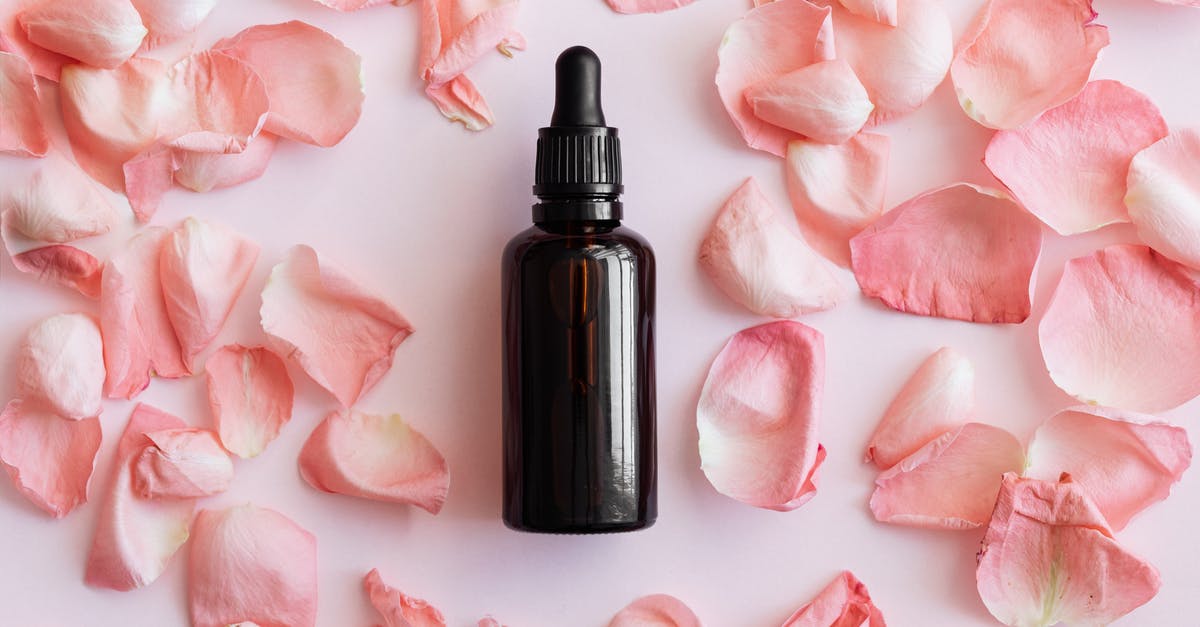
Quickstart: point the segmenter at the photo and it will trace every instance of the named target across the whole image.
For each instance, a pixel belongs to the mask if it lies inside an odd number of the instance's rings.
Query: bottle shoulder
[[[582,254],[593,254],[605,251],[626,251],[634,256],[653,260],[653,249],[644,237],[632,229],[623,225],[595,230],[583,231],[559,228],[547,228],[543,225],[536,224],[514,236],[505,247],[504,256],[509,259],[514,259],[537,254],[541,252],[575,250]]]

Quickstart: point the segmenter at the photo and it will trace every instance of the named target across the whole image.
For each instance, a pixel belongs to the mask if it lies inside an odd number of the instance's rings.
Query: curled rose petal
[[[425,92],[442,114],[453,122],[461,122],[468,130],[479,131],[489,127],[494,123],[494,116],[486,101],[466,75],[462,74],[438,86],[429,85]]]
[[[1089,83],[1076,98],[1047,112],[1021,128],[995,133],[987,148],[984,163],[1026,208],[1059,233],[1067,235],[1094,230],[1109,224],[1130,221],[1124,201],[1127,174],[1135,154],[1168,134],[1167,126],[1155,105],[1144,95],[1116,81],[1102,80]],[[1071,176],[1059,176],[1062,171],[1071,171]]]
[[[46,154],[49,148],[49,139],[41,117],[40,95],[35,77],[29,63],[18,55],[0,51],[0,100],[5,104],[0,110],[0,152],[22,156],[40,157]]]
[[[35,5],[44,0],[16,0],[7,4],[4,13],[0,18],[0,51],[11,53],[27,61],[35,75],[55,82],[59,81],[62,66],[76,62],[73,59],[41,47],[31,42],[18,21],[22,8]],[[9,102],[7,96],[4,101]]]
[[[784,623],[783,627],[881,627],[887,627],[882,614],[874,604],[865,585],[848,571],[843,571],[809,603],[798,610]]]
[[[1200,268],[1200,129],[1186,129],[1174,133],[1139,152],[1131,161],[1127,181],[1127,191],[1124,201],[1140,239],[1164,255],[1194,268]]]
[[[189,556],[189,601],[192,624],[196,627],[226,627],[233,624],[244,623],[266,626],[312,627],[316,624],[317,604],[317,538],[287,517],[275,511],[247,504],[223,510],[204,510],[197,516]]]
[[[368,293],[337,269],[321,264],[313,248],[301,245],[292,248],[284,262],[274,267],[262,294],[261,321],[273,349],[299,365],[315,381],[331,393],[345,406],[350,407],[388,371],[396,348],[412,333],[412,327],[399,311],[384,301]]]
[[[299,464],[301,475],[312,486],[323,491],[371,499],[415,505],[435,515],[441,510],[448,492],[450,477],[444,458],[427,438],[409,425],[398,415],[380,416],[351,411],[332,412],[311,434],[300,453]]]
[[[1032,275],[1041,251],[1042,233],[1038,221],[1001,193],[962,182],[919,195],[891,210],[850,241],[852,266],[863,294],[879,299],[893,309],[915,314],[989,323],[1020,323],[1028,317],[1031,309]]]
[[[226,490],[233,478],[233,465],[228,455],[222,448],[213,432],[194,428],[147,432],[145,436],[149,443],[133,461],[133,489],[135,494],[143,499],[166,498],[195,498],[217,494]]]
[[[29,41],[43,48],[78,60],[90,66],[107,69],[117,68],[137,51],[148,32],[133,5],[128,0],[75,0],[65,3],[54,0],[45,0],[21,11],[17,18]]]
[[[816,495],[815,478],[826,452],[816,441],[824,376],[824,342],[821,333],[795,321],[779,321],[748,328],[733,336],[714,361],[703,387],[697,411],[697,421],[702,469],[713,486],[721,493],[754,506],[781,511],[793,510]]]
[[[1024,449],[1015,437],[1003,429],[980,423],[967,423],[958,429],[941,435],[879,475],[870,502],[870,507],[876,519],[882,522],[938,529],[962,530],[985,526],[995,503],[1002,476],[1007,472],[1021,472],[1025,462]]]
[[[364,578],[364,588],[372,605],[384,619],[384,627],[445,627],[445,621],[440,611],[422,599],[411,597],[385,583],[377,569],[372,569]]]
[[[177,167],[175,151],[164,145],[154,145],[146,151],[134,157],[123,164],[122,168],[126,194],[132,210],[139,223],[147,223],[157,211],[162,198],[172,187],[174,173]]]
[[[253,457],[261,453],[291,418],[294,394],[293,385],[283,361],[278,355],[263,347],[248,348],[240,345],[229,345],[221,348],[208,359],[205,366],[209,403],[221,442],[227,450],[243,458]]]
[[[1041,113],[1069,101],[1085,87],[1101,49],[1109,44],[1107,27],[1092,23],[1097,15],[1090,0],[989,0],[977,16],[960,44],[950,68],[950,74],[961,106],[968,116],[985,126],[998,129],[1013,129],[1037,118]]]
[[[99,327],[91,316],[81,313],[55,315],[41,321],[28,331],[18,349],[17,364],[17,393],[24,401],[43,405],[62,418],[79,419],[98,416],[101,410],[102,390],[105,379],[102,338]]]
[[[980,550],[976,575],[980,596],[992,615],[1004,624],[1016,627],[1044,627],[1061,623],[1076,625],[1106,625],[1154,598],[1161,584],[1157,571],[1149,564],[1125,550],[1114,539],[1102,516],[1081,488],[1065,477],[1058,483],[1019,478],[1014,474],[1007,474]]]
[[[1151,417],[1081,405],[1058,413],[1038,428],[1030,445],[1026,477],[1051,481],[1065,472],[1088,494],[1113,529],[1122,530],[1133,516],[1153,503],[1165,499],[1190,465],[1192,453],[1186,430],[1155,420]]]
[[[868,18],[880,23],[892,26],[897,26],[898,4],[901,0],[838,0],[842,5],[853,14]]]
[[[519,2],[515,0],[485,0],[481,2],[465,3],[460,0],[421,0],[421,43],[418,64],[421,76],[429,85],[438,86],[462,74],[492,49],[512,40]]]
[[[45,158],[40,169],[22,186],[17,186],[4,197],[5,224],[24,237],[42,242],[60,244],[108,232],[118,221],[117,213],[100,188],[77,166],[58,153]]]
[[[868,445],[865,461],[873,462],[881,469],[890,468],[942,434],[955,429],[970,420],[974,414],[974,394],[975,372],[970,360],[951,348],[945,346],[927,358],[913,374],[887,408]]]
[[[175,160],[174,181],[180,185],[195,192],[203,192],[233,186],[259,178],[263,175],[278,141],[277,136],[261,131],[247,146],[243,152],[231,154],[220,154],[189,151],[175,151]]]
[[[764,121],[794,132],[820,143],[841,144],[857,134],[866,122],[874,108],[865,89],[848,63],[840,58],[815,63],[747,88],[744,93],[756,117]]]
[[[614,11],[624,14],[655,13],[668,11],[682,7],[690,4],[695,0],[605,0]]]
[[[39,281],[73,288],[85,296],[99,299],[101,288],[102,265],[94,256],[80,249],[66,245],[51,245],[16,254],[12,258],[13,264],[19,271],[35,275]]]
[[[256,68],[240,58],[220,51],[202,51],[186,57],[170,69],[171,87],[174,107],[164,120],[160,135],[172,147],[186,150],[215,153],[241,153],[264,126],[268,113],[285,107],[278,98],[269,96],[267,84]]]
[[[65,419],[20,400],[12,400],[0,412],[0,462],[19,491],[34,504],[55,518],[60,518],[87,501],[88,488],[101,438],[101,429],[98,419],[93,417],[80,420]]]
[[[1146,412],[1166,411],[1200,395],[1200,353],[1193,348],[1200,344],[1200,286],[1185,267],[1161,256],[1145,246],[1117,245],[1069,261],[1039,326],[1040,347],[1050,376],[1061,389],[1087,403]]]
[[[196,30],[217,4],[217,0],[131,0],[149,33],[144,43],[146,47],[152,48],[175,40]]]
[[[701,627],[700,621],[691,609],[677,598],[664,594],[653,594],[636,599],[616,614],[609,623],[607,627]]]
[[[849,241],[882,214],[890,150],[890,139],[884,135],[862,132],[840,145],[828,145],[802,140],[788,142],[786,171],[789,196],[804,237],[814,248],[839,265],[850,266]]]
[[[811,312],[829,309],[836,305],[842,294],[831,264],[809,248],[807,244],[779,221],[776,210],[762,193],[754,178],[748,178],[727,201],[701,245],[699,259],[702,267],[722,291],[754,313],[780,318],[789,318]]]

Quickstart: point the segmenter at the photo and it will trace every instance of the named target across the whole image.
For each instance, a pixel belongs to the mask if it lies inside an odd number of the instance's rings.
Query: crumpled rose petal
[[[5,104],[0,110],[0,152],[22,156],[41,157],[49,151],[49,139],[41,117],[40,95],[32,68],[26,60],[15,54],[0,51],[0,100]]]
[[[788,142],[786,174],[790,200],[806,241],[830,260],[842,266],[850,266],[849,240],[882,215],[890,151],[890,138],[885,135],[862,132],[840,145],[828,145],[802,140]]]
[[[233,465],[228,455],[222,448],[213,432],[194,428],[185,428],[148,432],[144,435],[149,443],[133,461],[133,491],[142,499],[169,499],[195,498],[217,494],[226,490],[233,478]]]
[[[480,2],[466,3],[459,0],[421,0],[421,43],[418,65],[422,80],[433,86],[439,86],[462,74],[492,49],[511,41],[519,4],[518,0],[484,0]]]
[[[6,194],[3,203],[5,225],[28,239],[49,243],[60,244],[109,232],[119,219],[117,213],[102,191],[78,166],[56,153],[46,158],[38,171],[33,174],[25,185],[16,187]]]
[[[614,11],[624,14],[655,13],[668,11],[682,7],[690,4],[695,0],[605,0]]]
[[[747,88],[744,94],[755,116],[764,121],[799,134],[819,143],[834,144],[844,143],[859,132],[867,121],[874,108],[865,89],[848,63],[843,58],[825,61],[820,61]]]
[[[0,51],[11,53],[27,61],[34,74],[55,82],[59,82],[61,69],[64,65],[75,63],[73,59],[41,47],[31,42],[17,20],[23,8],[36,5],[45,0],[15,0],[6,4],[6,9],[0,19]]]
[[[871,627],[887,627],[882,613],[874,604],[865,585],[848,571],[843,571],[809,603],[798,610],[784,623],[783,627],[860,627],[864,625]]]
[[[1155,502],[1165,499],[1190,465],[1192,453],[1185,429],[1158,421],[1152,417],[1087,406],[1081,406],[1062,411],[1049,419],[1036,431],[1029,449],[1029,466],[1024,473],[1026,477],[1051,481],[1065,472],[1087,493],[1113,529],[1121,530],[1134,515]]]
[[[1200,342],[1200,287],[1187,268],[1143,246],[1116,245],[1067,262],[1065,270],[1038,328],[1043,357],[1052,380],[1064,391],[1087,403],[1145,412],[1166,411],[1200,395],[1200,353],[1194,349]]]
[[[301,476],[312,486],[323,491],[370,499],[415,505],[435,515],[442,509],[449,488],[450,476],[446,463],[441,454],[426,437],[406,423],[399,415],[381,416],[352,411],[332,412],[311,434],[300,453],[299,464]]]
[[[11,261],[19,271],[33,275],[41,282],[60,285],[72,288],[91,299],[99,298],[101,290],[102,264],[92,255],[80,249],[66,245],[52,245],[38,248],[14,255]]]
[[[486,101],[466,75],[462,74],[438,86],[429,85],[425,92],[442,114],[453,122],[461,122],[468,130],[479,131],[488,128],[494,123],[494,116]]]
[[[384,627],[445,627],[445,621],[440,611],[424,600],[409,596],[385,583],[377,569],[372,569],[364,578],[363,585],[372,605],[384,619]]]
[[[816,495],[816,474],[825,456],[825,449],[816,441],[824,377],[824,337],[816,330],[794,321],[777,321],[742,330],[729,340],[710,368],[696,411],[702,469],[711,483],[722,494],[754,506],[781,511],[793,510]]]
[[[1110,43],[1107,27],[1092,23],[1097,16],[1090,0],[989,0],[964,35],[950,68],[950,74],[961,106],[968,116],[985,126],[998,129],[1013,129],[1033,120],[1041,114],[1070,100],[1085,87],[1100,51]]]
[[[898,3],[902,0],[838,0],[842,5],[853,14],[868,18],[885,25],[898,26]]]
[[[221,348],[208,359],[205,365],[209,404],[214,420],[214,425],[226,450],[243,458],[251,458],[261,453],[291,418],[294,394],[293,385],[283,361],[278,355],[263,347],[248,348],[240,345],[230,345]]]
[[[227,154],[204,153],[191,151],[175,151],[175,160],[174,181],[180,185],[195,192],[204,192],[238,185],[258,178],[262,176],[278,142],[277,136],[261,131],[241,153]]]
[[[754,313],[780,318],[789,318],[834,307],[843,294],[831,264],[813,251],[802,238],[793,233],[780,221],[774,208],[752,177],[747,179],[726,202],[700,248],[699,260],[703,269],[725,294]]]
[[[54,0],[45,0],[21,11],[17,18],[30,42],[48,50],[59,53],[98,68],[113,69],[125,62],[137,51],[148,32],[133,5],[127,0],[75,0],[65,3]]]
[[[1127,180],[1127,190],[1124,201],[1140,239],[1164,255],[1191,267],[1200,269],[1200,129],[1185,129],[1174,133],[1136,154],[1130,165]]]
[[[316,252],[311,247],[300,245],[292,248],[283,262],[274,267],[262,294],[261,321],[273,350],[298,364],[312,379],[331,393],[345,406],[351,406],[383,377],[390,367],[395,350],[413,331],[412,326],[394,307],[364,290],[339,270],[320,263]]]
[[[980,596],[992,615],[1002,623],[1016,627],[1045,627],[1056,624],[1107,625],[1155,597],[1161,583],[1157,571],[1149,564],[1125,550],[1114,539],[1103,517],[1080,488],[1065,475],[1059,483],[1028,479],[1007,474],[978,556],[977,581]]]
[[[881,469],[890,468],[937,437],[969,421],[974,415],[974,394],[975,372],[970,360],[951,348],[945,346],[927,358],[913,374],[887,408],[868,445],[865,458]]]
[[[1002,477],[1006,472],[1020,472],[1025,465],[1024,447],[1012,434],[1000,428],[980,423],[967,423],[958,429],[941,435],[878,476],[870,502],[870,507],[876,519],[882,522],[937,529],[963,530],[984,527],[995,504]]]
[[[122,166],[126,195],[137,221],[145,224],[156,214],[164,194],[171,189],[177,164],[174,150],[164,145],[155,145],[126,162]]]
[[[39,322],[28,331],[18,349],[16,372],[18,396],[28,402],[41,404],[63,418],[80,419],[98,416],[101,410],[102,392],[105,376],[101,333],[96,321],[89,315],[80,313],[54,315]]]
[[[173,41],[196,30],[217,4],[217,0],[131,0],[149,32],[143,46],[153,48]]]
[[[101,427],[96,417],[79,420],[65,419],[20,400],[12,400],[0,412],[0,462],[19,491],[34,504],[55,518],[61,518],[86,501],[95,459],[101,440]]]
[[[702,627],[699,619],[689,607],[677,598],[664,594],[654,594],[638,598],[620,611],[609,622],[608,627]]]
[[[287,517],[273,510],[247,504],[223,510],[204,510],[197,516],[190,553],[188,590],[192,624],[196,627],[225,627],[239,622],[266,626],[312,627],[316,624],[317,604],[317,538]]]
[[[1168,134],[1167,126],[1155,105],[1144,95],[1116,81],[1102,80],[1089,83],[1076,98],[1047,112],[1021,128],[996,133],[987,146],[984,163],[1028,210],[1061,234],[1068,235],[1095,230],[1106,225],[1130,221],[1124,201],[1127,174],[1135,154]]]
[[[85,582],[90,586],[122,590],[130,590],[148,585],[159,577],[172,557],[188,538],[194,507],[194,500],[144,500],[134,494],[132,477],[135,460],[148,444],[146,433],[187,427],[183,420],[148,405],[138,404],[133,411],[117,447],[116,464],[106,501],[99,515],[85,573]]]
[[[262,77],[270,98],[270,110],[263,130],[287,138],[319,146],[334,146],[354,127],[359,118],[364,97],[360,56],[329,33],[301,21],[291,21],[279,24],[254,26],[215,44],[213,49],[243,61]]]
[[[232,53],[219,50],[194,53],[174,65],[170,70],[173,107],[163,121],[165,128],[160,129],[160,136],[172,147],[185,150],[214,153],[241,153],[268,121],[268,111],[286,110],[283,99],[286,95],[277,93],[271,98],[266,81],[255,66]],[[305,100],[310,100],[314,94],[307,92]],[[299,66],[293,57],[293,66]],[[323,92],[313,88],[314,93]]]
[[[1031,279],[1040,254],[1042,239],[1041,225],[1034,218],[1001,193],[965,183],[957,183],[913,197],[887,213],[850,241],[852,268],[864,294],[878,299],[893,309],[914,314],[988,323],[1020,323],[1030,315],[1032,294]]]

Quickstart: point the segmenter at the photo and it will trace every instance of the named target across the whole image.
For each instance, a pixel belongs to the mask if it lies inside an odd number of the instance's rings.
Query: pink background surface
[[[154,222],[169,225],[190,214],[227,223],[263,244],[259,263],[219,342],[261,343],[257,298],[269,270],[290,245],[306,242],[390,299],[413,321],[418,332],[398,349],[393,370],[358,406],[365,411],[401,413],[443,451],[453,471],[451,494],[442,515],[316,492],[300,479],[294,461],[307,434],[337,403],[296,370],[297,404],[293,420],[260,458],[238,462],[233,488],[201,506],[218,507],[250,501],[284,512],[320,539],[320,626],[365,625],[377,620],[360,589],[361,575],[377,566],[389,582],[440,607],[451,626],[469,625],[487,612],[515,627],[602,624],[636,596],[662,591],[682,598],[709,625],[776,625],[807,601],[842,568],[857,573],[893,625],[931,627],[994,624],[974,591],[974,555],[982,532],[934,532],[877,524],[865,508],[875,471],[861,462],[863,447],[883,408],[923,357],[943,344],[957,347],[977,364],[981,418],[1027,438],[1043,419],[1073,402],[1048,380],[1039,354],[1035,328],[1064,261],[1105,243],[1132,240],[1129,227],[1066,240],[1048,234],[1031,321],[1019,326],[976,325],[897,314],[859,296],[848,272],[842,277],[851,295],[841,307],[802,320],[825,333],[829,360],[821,439],[829,451],[815,500],[786,515],[752,508],[715,493],[700,471],[693,412],[708,365],[730,333],[762,321],[727,301],[701,274],[695,261],[698,243],[718,207],[746,175],[755,175],[781,211],[788,211],[781,160],[745,147],[722,109],[712,83],[721,33],[748,6],[748,0],[699,0],[692,6],[663,15],[619,16],[598,0],[524,0],[520,22],[531,48],[510,60],[493,54],[470,73],[495,110],[497,126],[477,135],[445,122],[422,96],[416,79],[417,9],[386,6],[343,15],[305,0],[224,1],[195,38],[200,48],[250,25],[300,18],[327,29],[363,55],[367,97],[361,124],[333,150],[283,142],[264,178],[241,187],[203,195],[173,190]],[[500,523],[499,254],[506,240],[528,224],[535,129],[549,121],[553,58],[576,42],[593,46],[605,62],[606,113],[624,134],[627,224],[650,238],[659,257],[659,523],[644,533],[593,537],[523,536]],[[0,625],[186,625],[186,549],[153,586],[127,594],[92,590],[81,582],[85,555],[112,466],[113,447],[132,405],[110,401],[102,418],[105,436],[89,505],[54,523],[0,481]],[[1113,36],[1096,76],[1121,80],[1151,95],[1173,127],[1200,124],[1200,12],[1138,0],[1099,0],[1096,5]],[[961,114],[947,80],[922,111],[881,128],[894,138],[888,206],[929,188],[960,180],[992,184],[979,160],[990,133]],[[1138,517],[1118,538],[1161,570],[1164,586],[1157,598],[1119,623],[1130,626],[1188,625],[1200,583],[1200,473],[1192,470],[1169,499]],[[0,394],[13,394],[13,355],[23,332],[40,318],[63,311],[95,311],[94,303],[19,275],[5,254],[0,262]],[[201,379],[155,382],[139,399],[178,414],[196,426],[210,425]],[[23,178],[35,163],[5,156],[0,167],[0,185]],[[957,35],[981,2],[949,0]],[[113,250],[134,227],[88,243],[99,254]],[[1194,402],[1166,416],[1190,427],[1200,403]]]

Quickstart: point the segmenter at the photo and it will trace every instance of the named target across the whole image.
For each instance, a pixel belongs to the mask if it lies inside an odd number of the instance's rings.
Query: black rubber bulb
[[[555,105],[551,120],[551,127],[589,126],[602,128],[606,125],[601,103],[601,63],[597,55],[585,46],[574,46],[561,53],[556,62],[556,88]]]

